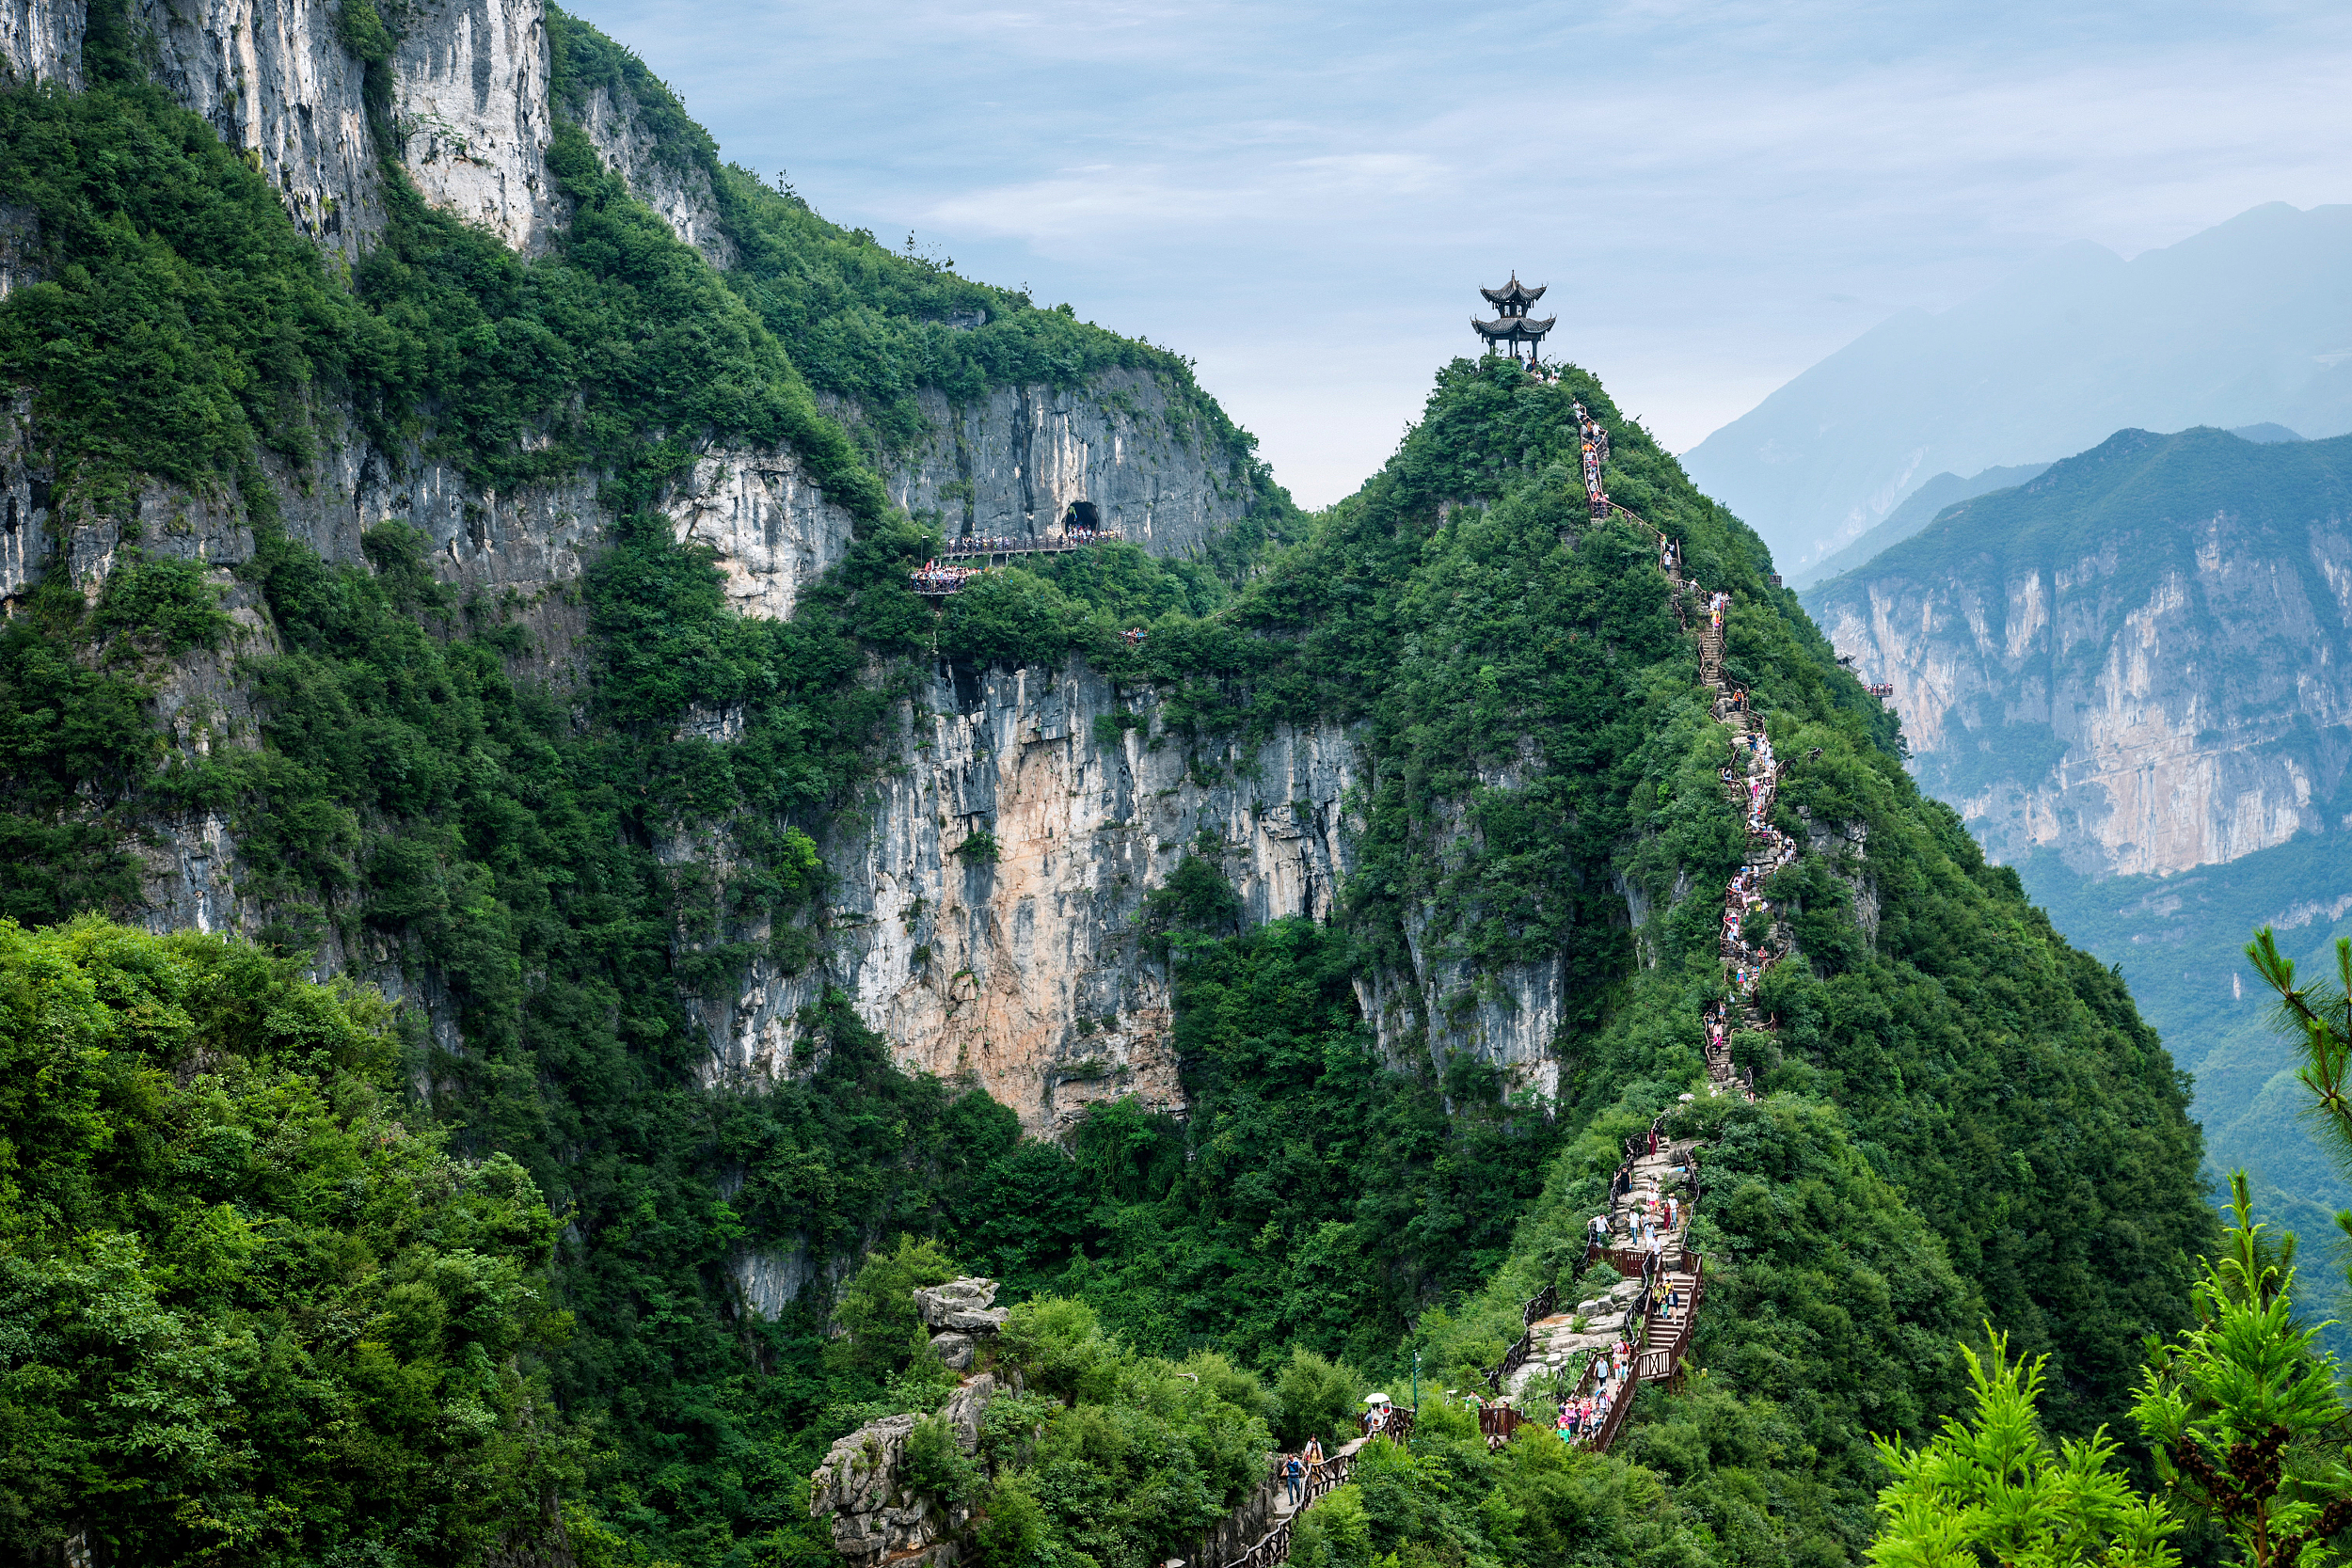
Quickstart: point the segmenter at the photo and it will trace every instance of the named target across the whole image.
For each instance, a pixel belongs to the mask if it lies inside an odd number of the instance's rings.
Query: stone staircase
[[[1606,1290],[1589,1294],[1571,1311],[1529,1316],[1526,1335],[1489,1377],[1490,1386],[1516,1396],[1583,1354],[1630,1347],[1631,1373],[1609,1402],[1606,1417],[1581,1441],[1605,1449],[1628,1418],[1639,1384],[1677,1379],[1688,1354],[1706,1291],[1705,1260],[1688,1246],[1688,1220],[1701,1194],[1699,1149],[1691,1144],[1646,1146],[1658,1136],[1655,1126],[1646,1139],[1632,1139],[1611,1190],[1610,1245],[1591,1244],[1576,1277],[1594,1262],[1607,1261],[1620,1277]],[[1746,690],[1731,686],[1724,673],[1725,639],[1710,596],[1682,577],[1679,546],[1653,528],[1677,621],[1696,636],[1701,680],[1713,690],[1712,712],[1733,734],[1735,764],[1724,779],[1727,794],[1748,826],[1741,870],[1725,889],[1721,951],[1728,997],[1708,1007],[1704,1053],[1710,1094],[1757,1099],[1753,1078],[1733,1060],[1730,1037],[1741,1031],[1771,1032],[1776,1025],[1754,999],[1756,983],[1789,950],[1784,939],[1768,934],[1759,944],[1747,942],[1747,918],[1766,877],[1793,858],[1799,847],[1770,824],[1782,768]],[[1652,1198],[1677,1184],[1688,1192],[1673,1232],[1661,1234],[1660,1269],[1645,1282],[1642,1250],[1615,1243]],[[1573,1398],[1595,1397],[1597,1381],[1589,1363]],[[1607,501],[1607,513],[1646,529],[1648,525],[1625,508]],[[1515,1417],[1500,1425],[1506,1436]]]

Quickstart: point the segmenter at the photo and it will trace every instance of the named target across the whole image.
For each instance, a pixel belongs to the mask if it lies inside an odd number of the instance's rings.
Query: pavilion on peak
[[[1505,348],[1516,359],[1520,343],[1528,344],[1528,358],[1534,362],[1542,338],[1556,325],[1557,317],[1532,318],[1527,311],[1544,293],[1549,285],[1528,286],[1519,282],[1514,271],[1507,284],[1499,289],[1480,288],[1480,293],[1499,312],[1494,320],[1472,318],[1471,325],[1484,340],[1489,353]]]

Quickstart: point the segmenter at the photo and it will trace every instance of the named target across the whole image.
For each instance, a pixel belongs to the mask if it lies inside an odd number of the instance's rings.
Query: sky
[[[1549,284],[1538,312],[1559,315],[1547,355],[1586,366],[1669,448],[1683,451],[1806,367],[1902,308],[1947,308],[2060,242],[2090,239],[2127,256],[2177,241],[2265,200],[2306,207],[2352,198],[2352,8],[2327,0],[2234,5],[1647,0],[1570,7],[1256,1],[1251,3],[853,4],[836,0],[568,0],[580,15],[640,54],[718,139],[723,158],[789,182],[829,218],[955,261],[958,270],[1184,354],[1303,505],[1350,494],[1394,449],[1443,361],[1479,347],[1469,326],[1480,284]]]

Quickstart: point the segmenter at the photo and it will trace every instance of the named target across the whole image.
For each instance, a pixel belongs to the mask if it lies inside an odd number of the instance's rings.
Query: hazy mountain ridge
[[[1905,310],[1820,362],[1684,455],[1693,479],[1749,520],[1767,540],[1785,572],[1813,568],[1888,517],[1927,474],[1967,473],[2088,447],[2119,428],[2232,427],[2270,420],[2324,436],[2352,429],[2352,297],[2339,281],[2352,266],[2352,206],[2297,209],[2275,202],[2128,262],[2094,244],[2064,245],[2002,283],[1940,313]]]
[[[1948,508],[1980,495],[2027,483],[2050,467],[2046,462],[1993,467],[1964,478],[1947,471],[1936,475],[1909,495],[1883,521],[1849,546],[1811,567],[1789,575],[1790,585],[1802,590],[1864,564],[1883,551],[1918,533]]]
[[[1832,640],[1872,677],[1892,682],[1922,784],[1957,805],[1994,855],[2010,861],[2044,847],[2085,872],[2166,872],[2227,861],[2335,823],[2347,751],[2341,727],[2352,705],[2344,658],[2352,584],[2344,568],[2352,507],[2352,439],[2259,446],[2214,429],[2163,436],[2127,430],[2022,486],[1964,502],[1861,569],[1806,592],[1804,599]]]

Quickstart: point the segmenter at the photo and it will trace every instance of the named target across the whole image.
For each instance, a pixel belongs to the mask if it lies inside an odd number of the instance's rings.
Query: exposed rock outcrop
[[[0,0],[0,87],[52,82],[75,89],[82,86],[82,51],[87,24],[87,0]]]
[[[774,619],[789,618],[803,591],[848,551],[855,521],[845,508],[825,499],[792,451],[735,449],[715,452],[702,459],[663,502],[678,540],[710,547],[724,577],[727,598],[744,614]]]
[[[1008,1309],[992,1307],[998,1286],[995,1280],[969,1275],[932,1288],[918,1288],[913,1292],[919,1319],[929,1329],[961,1334],[993,1333],[1001,1329],[1007,1321]]]
[[[1081,388],[1000,387],[964,406],[930,388],[917,395],[930,433],[908,450],[883,458],[885,481],[893,499],[914,515],[935,515],[947,535],[1040,536],[1058,533],[1075,505],[1097,526],[1116,529],[1157,556],[1185,555],[1249,511],[1254,496],[1249,478],[1165,380],[1149,371],[1118,369],[1100,372]],[[857,407],[828,399],[830,409],[850,425],[863,418]]]
[[[779,1077],[793,1070],[794,1013],[830,984],[845,984],[906,1067],[954,1076],[968,1072],[1035,1131],[1061,1131],[1099,1101],[1135,1093],[1152,1108],[1181,1109],[1165,967],[1149,955],[1137,919],[1145,897],[1206,834],[1205,850],[1238,889],[1250,920],[1328,915],[1351,863],[1343,800],[1361,769],[1353,739],[1339,725],[1278,730],[1263,746],[1187,742],[1155,732],[1158,702],[1151,692],[1123,693],[1100,673],[1075,663],[1062,670],[941,671],[928,690],[900,709],[895,751],[908,766],[882,776],[821,847],[836,881],[833,964],[792,977],[757,959],[735,998],[701,1006],[715,1073]],[[959,850],[983,829],[997,846],[993,862]],[[700,843],[675,847],[677,859],[710,851]]]
[[[335,8],[325,0],[136,0],[135,21],[153,43],[156,81],[180,103],[210,122],[225,145],[243,150],[268,179],[299,230],[330,253],[354,261],[383,230],[381,176],[363,101],[364,63],[340,40]]]
[[[854,1568],[877,1568],[884,1562],[918,1568],[949,1568],[958,1556],[954,1537],[969,1524],[969,1510],[946,1507],[913,1487],[905,1462],[906,1440],[924,1418],[911,1414],[883,1418],[836,1441],[811,1478],[810,1517],[828,1520],[835,1547]],[[943,1408],[959,1447],[967,1454],[977,1451],[981,1416],[997,1386],[993,1376],[984,1375],[965,1381]]]
[[[544,8],[537,0],[420,0],[405,16],[393,65],[393,108],[402,162],[430,203],[491,230],[515,249],[542,249],[558,216],[559,204],[544,158],[554,127],[548,91],[551,57]]]
[[[721,228],[716,197],[707,169],[661,147],[626,89],[599,86],[581,107],[579,121],[611,168],[621,176],[630,192],[662,217],[678,239],[699,250],[712,266],[724,271],[737,263],[736,247]]]

